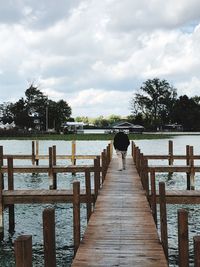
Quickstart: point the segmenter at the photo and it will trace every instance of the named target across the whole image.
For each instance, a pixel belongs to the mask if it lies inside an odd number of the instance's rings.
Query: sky
[[[155,78],[164,79],[177,89],[178,96],[185,94],[191,97],[200,93],[200,0],[194,0],[102,0],[5,0],[0,0],[0,103],[9,101],[14,102],[25,96],[25,90],[33,83],[50,99],[56,101],[63,99],[72,107],[72,117],[83,116],[94,117],[116,115],[124,116],[131,115],[130,100],[146,80]]]

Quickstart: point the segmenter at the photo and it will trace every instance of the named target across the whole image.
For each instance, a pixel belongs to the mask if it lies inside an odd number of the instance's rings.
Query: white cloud
[[[92,0],[61,0],[57,3],[53,0],[45,0],[37,1],[29,0],[25,3],[21,0],[4,1],[0,0],[1,5],[0,14],[0,40],[1,44],[0,51],[0,90],[1,100],[5,101],[22,97],[28,85],[27,81],[37,81],[42,90],[48,94],[50,98],[55,99],[63,98],[72,105],[72,109],[76,115],[105,114],[113,113],[124,114],[129,114],[129,99],[134,92],[146,79],[157,77],[166,79],[177,87],[179,95],[187,92],[191,95],[198,94],[200,59],[199,45],[200,41],[200,2],[196,0],[169,1],[159,0],[104,0],[100,1]]]
[[[77,94],[72,94],[66,98],[69,99],[69,103],[72,107],[73,114],[72,115],[76,117],[80,114],[83,116],[95,117],[101,115],[105,116],[109,114],[112,114],[125,115],[129,114],[129,101],[132,94],[132,93],[128,92],[112,91],[108,91],[100,89],[95,89],[91,88],[86,90],[81,91]]]
[[[191,79],[184,82],[180,82],[176,84],[176,85],[178,89],[178,91],[180,95],[184,95],[184,94],[188,96],[189,97],[195,96],[195,95],[199,96],[200,94],[199,95],[200,82],[200,78],[195,76],[191,78]]]

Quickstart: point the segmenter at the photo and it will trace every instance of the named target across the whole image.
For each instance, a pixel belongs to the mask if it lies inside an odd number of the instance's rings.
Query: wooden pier
[[[16,155],[3,155],[3,150],[0,146],[0,235],[3,239],[3,209],[9,207],[9,232],[13,233],[15,224],[14,215],[14,205],[22,203],[73,203],[73,234],[74,258],[71,267],[109,267],[114,266],[163,267],[168,266],[168,232],[166,204],[200,204],[200,190],[195,190],[195,173],[200,172],[200,165],[195,164],[200,160],[200,155],[194,155],[193,146],[186,146],[186,155],[173,155],[173,142],[169,140],[169,152],[164,155],[144,155],[132,141],[132,158],[127,158],[127,169],[123,171],[117,171],[117,159],[112,157],[112,147],[110,143],[99,156],[88,155],[94,160],[94,165],[76,165],[76,159],[86,157],[75,154],[75,145],[72,151],[72,155],[69,155],[72,165],[60,166],[56,164],[56,158],[64,158],[66,155],[56,155],[55,146],[49,149],[49,155],[39,156],[38,149],[32,149],[32,166],[12,165]],[[56,267],[55,228],[55,213],[53,209],[46,209],[43,215],[44,251],[45,266]],[[49,190],[29,190],[25,189],[15,190],[12,177],[15,172],[22,173],[32,172],[36,173],[45,172],[49,173]],[[179,267],[189,267],[189,249],[188,226],[188,212],[184,210],[178,210],[178,257]],[[16,266],[23,266],[32,267],[32,253],[31,236],[20,236],[15,242],[15,250]],[[173,176],[173,172],[185,172],[186,184],[186,190],[165,191],[165,182],[157,182],[157,172],[166,172]],[[80,181],[73,181],[73,190],[65,189],[58,189],[56,185],[56,174],[64,172],[85,172],[85,187],[80,189]],[[80,207],[81,202],[86,203],[87,220],[88,224],[82,240],[80,233],[81,226]],[[200,236],[194,236],[194,267],[200,267]],[[166,160],[166,165],[157,165],[151,164],[151,160]],[[38,159],[49,158],[49,164],[39,166]],[[8,190],[3,188],[4,174],[7,172]],[[183,160],[184,164],[177,166],[175,160]],[[160,211],[160,221],[157,215],[158,206]],[[3,159],[7,159],[7,165],[3,165]],[[94,179],[94,185],[91,189],[91,179]],[[90,172],[95,173],[91,178]],[[29,260],[26,256],[28,250]]]
[[[108,169],[105,181],[102,189],[99,194],[95,205],[95,209],[90,218],[89,223],[74,260],[72,264],[73,267],[96,266],[100,267],[113,266],[120,266],[157,267],[155,266],[163,267],[168,266],[163,249],[158,236],[156,228],[145,192],[142,186],[140,178],[137,172],[132,159],[127,159],[127,170],[123,171],[117,171],[117,159],[113,158]]]

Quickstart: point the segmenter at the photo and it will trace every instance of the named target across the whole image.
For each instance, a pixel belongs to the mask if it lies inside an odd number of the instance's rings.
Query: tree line
[[[17,128],[28,130],[29,129],[35,130],[44,131],[48,129],[55,129],[55,131],[59,131],[63,122],[65,122],[71,115],[71,108],[66,101],[62,100],[56,101],[51,100],[45,95],[35,86],[32,83],[29,88],[25,92],[25,97],[20,98],[17,102],[13,103],[4,103],[0,105],[1,121],[5,124],[14,122]]]
[[[143,83],[138,91],[131,100],[131,108],[132,112],[133,120],[140,124],[144,125],[146,129],[155,130],[162,127],[167,124],[173,124],[177,123],[182,125],[184,130],[189,131],[200,131],[200,96],[195,96],[190,98],[186,95],[182,95],[177,98],[177,89],[170,85],[165,79],[161,80],[157,78],[149,79]]]
[[[92,127],[105,128],[110,126],[114,123],[125,120],[135,124],[143,125],[146,130],[153,130],[161,129],[168,124],[181,124],[186,131],[200,131],[200,96],[196,96],[189,98],[187,95],[177,96],[177,90],[164,79],[155,78],[146,80],[130,100],[130,115],[125,118],[121,116],[112,114],[108,117],[100,116],[96,118],[90,118],[82,116],[71,118],[72,110],[66,101],[62,100],[56,101],[51,100],[38,89],[38,87],[31,84],[29,88],[25,91],[25,97],[23,97],[14,103],[6,103],[0,104],[0,119],[4,124],[14,122],[17,127],[21,129],[36,129],[40,131],[46,131],[49,129],[55,129],[55,131],[59,132],[64,122],[71,121],[83,122]]]
[[[149,79],[142,84],[142,85],[134,95],[130,101],[130,105],[131,115],[126,117],[126,121],[136,124],[144,126],[146,130],[150,130],[154,131],[159,129],[162,130],[166,125],[173,124],[178,124],[182,126],[183,130],[188,131],[200,131],[200,96],[195,96],[190,98],[186,95],[177,96],[177,89],[172,86],[164,79],[155,78],[153,79]],[[107,118],[100,116],[97,118],[93,119],[86,117],[77,117],[76,120],[78,121],[82,121],[86,123],[91,123],[100,127],[107,127],[112,124],[121,120],[125,120],[120,116],[112,115]]]

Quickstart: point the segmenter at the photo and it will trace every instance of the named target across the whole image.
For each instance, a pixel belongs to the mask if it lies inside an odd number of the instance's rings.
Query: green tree
[[[48,103],[48,97],[41,92],[38,88],[38,87],[31,84],[30,86],[25,92],[26,99],[25,99],[29,116],[38,116],[38,117],[40,120],[40,126],[41,130],[45,130],[46,128],[46,124],[47,120],[46,119],[46,115]]]
[[[10,107],[11,103],[9,102],[5,102],[2,104],[0,104],[0,122],[1,120],[4,124],[8,123],[12,123],[13,121],[13,115],[10,110]]]
[[[191,131],[200,130],[200,124],[199,120],[200,116],[200,106],[199,102],[196,97],[194,98],[189,98],[188,96],[184,95],[182,96],[180,96],[177,100],[174,106],[172,116],[172,122],[176,122],[182,124],[185,131],[186,130]]]
[[[48,128],[54,128],[58,132],[63,122],[67,121],[71,114],[71,108],[66,101],[62,100],[60,100],[57,102],[50,100],[49,99],[47,104],[48,110]]]
[[[33,122],[29,114],[29,111],[27,107],[26,102],[23,98],[20,98],[16,103],[12,104],[11,103],[9,108],[11,113],[12,113],[13,119],[15,123],[15,125],[21,128],[27,128],[25,129],[32,128],[33,126]]]
[[[131,105],[132,113],[136,115],[141,112],[144,117],[145,115],[145,120],[149,120],[152,126],[155,127],[169,120],[177,95],[176,89],[172,86],[165,80],[161,80],[157,78],[149,79],[143,83],[143,84],[140,88],[141,93],[136,93],[131,101]]]
[[[96,127],[103,128],[108,126],[109,124],[108,120],[103,117],[104,116],[100,116],[98,117],[93,120],[93,122]]]
[[[109,116],[108,119],[109,124],[112,124],[118,122],[122,120],[121,116],[115,115],[113,114]]]
[[[89,118],[86,116],[79,116],[75,118],[75,121],[78,122],[82,122],[86,124],[89,124]]]
[[[131,115],[127,116],[127,120],[131,123],[138,125],[143,125],[144,123],[144,119],[142,113],[139,113],[135,115]]]
[[[22,98],[15,103],[10,105],[9,108],[11,114],[16,125],[22,128],[35,128],[34,120],[34,116],[38,118],[40,122],[40,129],[45,130],[48,128],[54,128],[58,131],[63,123],[70,117],[71,113],[71,108],[66,101],[60,100],[57,102],[48,99],[48,97],[41,92],[37,87],[31,84],[29,88],[25,91],[25,98],[26,99]]]

